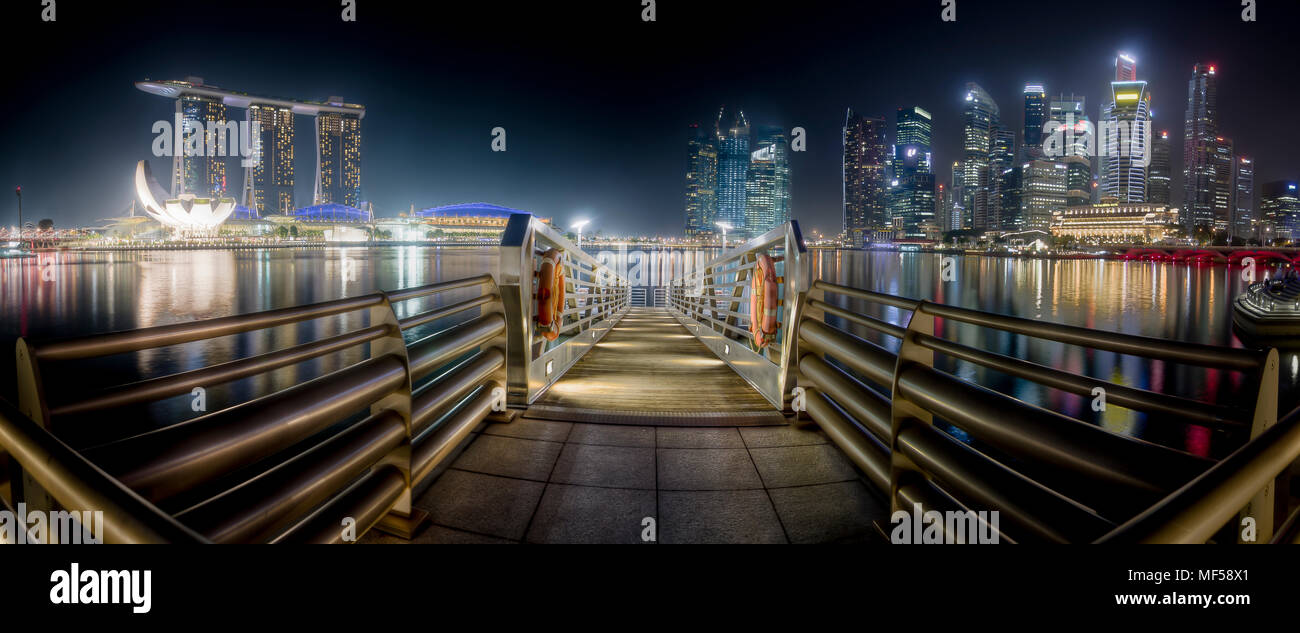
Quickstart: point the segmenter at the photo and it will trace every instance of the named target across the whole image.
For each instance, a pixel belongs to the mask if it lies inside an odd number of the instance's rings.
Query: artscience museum
[[[203,237],[215,235],[219,226],[230,218],[236,207],[236,201],[232,198],[215,198],[199,197],[192,194],[182,194],[175,198],[170,198],[153,177],[148,161],[140,160],[137,165],[135,176],[135,187],[137,196],[148,215],[170,229],[179,237]]]

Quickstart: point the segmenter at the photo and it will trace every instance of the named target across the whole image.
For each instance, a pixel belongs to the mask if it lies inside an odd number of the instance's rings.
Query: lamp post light
[[[581,243],[582,231],[583,227],[589,223],[589,220],[581,220],[572,224],[570,228],[576,229],[577,233],[577,245],[580,249]]]
[[[722,240],[722,248],[724,252],[727,245],[727,241],[726,236],[728,230],[733,229],[732,225],[726,222],[719,221],[714,224],[723,231]]]

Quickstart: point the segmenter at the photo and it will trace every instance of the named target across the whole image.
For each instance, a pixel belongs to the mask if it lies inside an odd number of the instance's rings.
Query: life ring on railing
[[[750,327],[754,348],[763,349],[776,339],[779,307],[778,288],[778,279],[776,272],[775,259],[765,254],[759,254],[755,263],[750,296]]]
[[[564,268],[560,251],[552,247],[541,256],[542,261],[537,275],[538,279],[536,300],[537,308],[536,320],[542,335],[548,340],[556,340],[559,335],[565,296]]]

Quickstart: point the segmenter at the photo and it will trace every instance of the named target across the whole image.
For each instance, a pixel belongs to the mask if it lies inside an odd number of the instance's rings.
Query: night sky
[[[981,83],[1001,106],[1005,123],[1020,130],[1024,83],[1045,83],[1048,94],[1085,94],[1094,121],[1120,49],[1138,58],[1138,78],[1150,81],[1157,128],[1171,131],[1175,203],[1181,203],[1182,128],[1188,80],[1197,61],[1218,67],[1221,132],[1257,162],[1257,183],[1300,176],[1300,128],[1293,121],[1300,94],[1296,79],[1298,4],[1293,0],[1259,0],[1258,23],[1242,23],[1240,0],[1073,3],[1067,16],[1060,3],[957,0],[957,22],[940,22],[941,1],[763,3],[658,0],[656,23],[641,22],[641,0],[425,3],[358,1],[358,22],[342,23],[339,0],[119,3],[59,0],[54,24],[40,21],[40,0],[4,2],[7,96],[0,105],[4,126],[0,182],[23,186],[25,218],[52,218],[61,226],[89,224],[121,213],[132,202],[131,172],[137,160],[151,157],[152,123],[172,116],[171,101],[136,90],[133,81],[201,76],[211,85],[255,94],[317,100],[336,94],[368,108],[363,125],[363,195],[381,216],[442,204],[482,201],[529,210],[563,225],[582,216],[593,220],[589,231],[675,235],[682,231],[686,127],[694,121],[710,127],[720,105],[744,109],[752,123],[806,128],[809,151],[791,154],[793,212],[806,228],[835,234],[840,228],[840,129],[846,108],[891,119],[897,107],[918,105],[933,113],[938,181],[946,183],[960,147],[960,109],[966,81]],[[311,119],[297,117],[297,191],[299,207],[310,201],[314,156]],[[492,153],[490,129],[507,129],[508,152]],[[238,197],[243,170],[228,166],[229,192]],[[16,204],[11,197],[0,208],[0,223],[13,224]],[[154,159],[154,172],[167,178],[169,159]]]

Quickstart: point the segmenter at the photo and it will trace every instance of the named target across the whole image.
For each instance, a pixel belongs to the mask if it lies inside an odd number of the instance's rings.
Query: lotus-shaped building
[[[148,161],[142,160],[138,163],[135,175],[135,184],[137,195],[149,216],[182,236],[197,236],[214,234],[217,228],[229,218],[236,208],[236,201],[232,198],[222,198],[218,199],[199,197],[193,194],[183,194],[171,200],[153,177]]]

